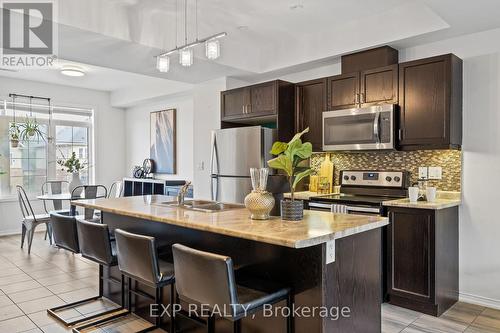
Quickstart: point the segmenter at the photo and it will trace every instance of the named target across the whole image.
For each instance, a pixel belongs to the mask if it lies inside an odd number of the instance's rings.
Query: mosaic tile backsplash
[[[341,170],[406,170],[410,172],[411,184],[417,182],[418,174],[418,167],[422,166],[431,167],[442,167],[442,180],[437,180],[429,181],[429,186],[435,186],[438,190],[445,191],[461,191],[462,152],[457,150],[427,150],[423,151],[414,151],[404,152],[400,151],[352,153],[346,152],[339,153],[335,152],[330,153],[330,158],[334,165],[334,179],[335,185],[339,185],[339,175]],[[325,153],[312,155],[310,163],[312,168],[317,171],[325,157]]]

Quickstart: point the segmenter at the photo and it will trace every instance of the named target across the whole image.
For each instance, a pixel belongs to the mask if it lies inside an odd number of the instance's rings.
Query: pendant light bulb
[[[189,47],[188,47],[181,49],[179,53],[179,61],[182,66],[187,67],[191,66],[193,63],[193,49]]]
[[[170,64],[170,60],[168,56],[158,56],[157,59],[157,67],[158,71],[163,72],[168,72],[169,70]]]
[[[220,57],[220,43],[218,39],[212,39],[205,42],[206,56],[209,60],[214,60]]]

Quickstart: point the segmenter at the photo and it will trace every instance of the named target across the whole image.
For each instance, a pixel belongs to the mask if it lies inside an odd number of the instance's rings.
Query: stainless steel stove
[[[407,171],[372,171],[350,170],[343,170],[340,175],[340,193],[327,195],[322,195],[310,198],[309,207],[310,210],[319,210],[350,214],[379,215],[385,216],[385,211],[382,202],[384,201],[406,197],[409,184],[409,177]]]

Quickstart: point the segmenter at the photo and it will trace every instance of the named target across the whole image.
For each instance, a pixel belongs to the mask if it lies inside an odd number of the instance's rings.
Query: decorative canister
[[[268,174],[269,174],[269,168],[251,168],[250,171],[252,183],[253,190],[245,198],[245,204],[246,208],[250,211],[252,219],[260,220],[264,220],[269,219],[269,215],[274,206],[275,202],[274,198],[271,193],[266,191]]]
[[[304,205],[303,200],[281,200],[281,217],[283,220],[298,221],[303,219],[303,215]]]

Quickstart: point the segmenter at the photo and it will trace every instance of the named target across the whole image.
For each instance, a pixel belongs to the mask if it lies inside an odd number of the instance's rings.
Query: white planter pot
[[[74,189],[82,184],[79,173],[77,172],[73,173],[72,174],[72,178],[70,183],[69,184],[69,190],[72,194]],[[74,193],[75,196],[77,196],[81,195],[82,189]]]

